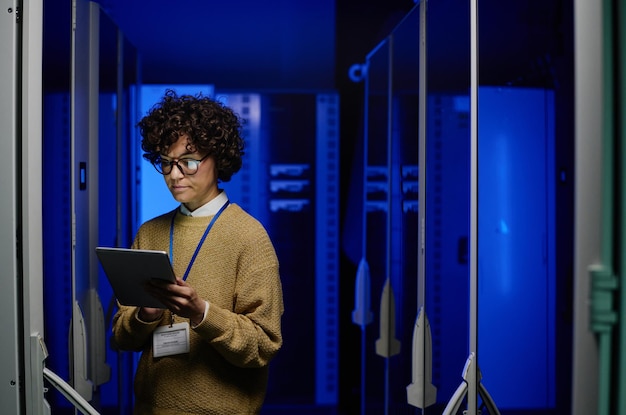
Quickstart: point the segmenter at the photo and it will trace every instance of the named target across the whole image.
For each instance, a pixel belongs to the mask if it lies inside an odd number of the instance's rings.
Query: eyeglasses
[[[156,160],[152,163],[154,167],[160,174],[167,175],[171,173],[173,166],[177,166],[180,171],[185,175],[194,175],[198,170],[200,163],[210,155],[207,154],[199,160],[194,159],[190,158],[172,159],[172,160],[163,158],[159,156]]]

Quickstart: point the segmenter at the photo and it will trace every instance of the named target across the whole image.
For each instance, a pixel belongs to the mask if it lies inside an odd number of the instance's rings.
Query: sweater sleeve
[[[193,329],[205,339],[230,363],[239,367],[265,367],[282,347],[281,319],[284,309],[278,261],[273,246],[265,232],[260,232],[255,240],[248,244],[240,258],[232,311],[211,303],[204,321]]]
[[[138,311],[138,307],[134,307],[119,305],[119,309],[113,319],[113,340],[119,349],[130,351],[140,351],[150,345],[152,333],[160,323],[163,317],[152,322],[145,322],[140,320],[137,315]]]

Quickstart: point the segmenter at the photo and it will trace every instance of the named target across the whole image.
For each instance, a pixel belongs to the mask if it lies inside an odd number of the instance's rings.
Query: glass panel
[[[70,159],[70,124],[69,97],[71,73],[70,65],[71,25],[71,1],[60,1],[55,7],[46,7],[44,15],[43,52],[43,99],[44,103],[42,140],[43,166],[42,182],[43,192],[42,196],[46,207],[43,211],[43,259],[44,297],[43,301],[45,341],[49,356],[46,360],[46,367],[65,380],[70,379],[69,340],[68,331],[72,313],[71,284],[71,223],[70,186],[69,179],[71,166]],[[71,406],[65,397],[54,388],[50,388],[45,398],[56,411],[70,410]]]
[[[352,317],[354,323],[360,326],[362,331],[361,346],[361,367],[362,379],[360,395],[362,413],[380,413],[385,401],[385,384],[388,372],[382,359],[377,356],[375,346],[379,336],[380,297],[387,275],[387,224],[389,208],[388,201],[389,193],[388,136],[389,119],[388,115],[389,89],[390,42],[387,37],[367,58],[366,100],[364,174],[363,240],[362,257],[357,276],[355,309]]]
[[[132,241],[132,218],[136,199],[130,193],[134,168],[130,162],[133,158],[129,152],[134,123],[130,123],[131,107],[129,103],[129,95],[137,79],[137,51],[123,35],[111,18],[100,10],[99,34],[99,112],[98,127],[100,140],[98,140],[98,192],[98,245],[129,247]],[[94,382],[98,384],[98,409],[102,412],[130,413],[132,409],[132,382],[134,370],[133,353],[116,351],[111,342],[111,332],[112,318],[117,308],[111,287],[101,267],[99,267],[97,292],[104,311],[102,343],[97,346],[107,353],[99,353],[106,357],[106,363],[92,358]]]
[[[456,407],[466,409],[467,395],[455,393],[466,385],[463,378],[465,366],[469,356],[469,343],[470,199],[470,107],[469,86],[470,79],[469,2],[456,5],[452,14],[443,2],[428,2],[427,57],[427,96],[425,190],[426,204],[426,267],[425,309],[429,319],[432,336],[432,382],[437,388],[436,404],[427,408],[428,413],[441,413]]]
[[[463,381],[463,371],[468,355],[469,263],[469,60],[468,25],[458,24],[460,14],[469,20],[469,9],[461,8],[455,16],[448,15],[440,4],[432,4],[425,21],[433,23],[427,29],[425,38],[420,32],[420,5],[416,6],[394,29],[388,38],[368,56],[366,143],[367,154],[366,231],[366,258],[369,264],[374,328],[368,330],[364,349],[366,357],[363,370],[368,378],[365,389],[367,413],[380,413],[383,409],[392,413],[441,413]],[[420,293],[418,280],[419,180],[426,182],[425,293]],[[420,43],[431,37],[437,38],[437,48],[427,50],[426,70],[428,74],[426,91],[420,91]],[[426,93],[426,109],[425,166],[420,166],[419,142],[420,93]],[[418,323],[430,327],[415,345],[421,346],[414,349],[413,339]],[[388,345],[398,343],[399,347],[382,348],[375,343],[385,337]],[[420,364],[417,356],[425,350],[425,364]],[[423,304],[427,321],[418,319]],[[386,334],[380,321],[386,321]],[[450,22],[455,36],[450,37]]]
[[[428,330],[423,337],[418,334],[418,315],[423,302],[423,293],[418,292],[421,288],[418,276],[418,239],[420,174],[418,133],[419,121],[420,39],[420,8],[418,4],[396,27],[391,34],[392,56],[392,72],[390,114],[390,194],[389,242],[390,246],[389,289],[395,296],[395,336],[401,344],[399,355],[389,358],[390,372],[389,385],[391,390],[389,409],[391,413],[415,413],[416,407],[427,406],[421,398],[425,394],[435,400],[436,390],[431,383],[430,357],[428,351],[431,346]],[[426,364],[415,352],[423,350],[426,342]],[[414,336],[419,345],[414,344]]]

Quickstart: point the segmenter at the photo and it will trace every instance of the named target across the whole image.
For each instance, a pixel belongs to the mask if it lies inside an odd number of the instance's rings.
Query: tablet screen
[[[175,282],[175,278],[169,258],[165,251],[131,249],[120,248],[96,247],[96,253],[118,301],[123,305],[162,308],[166,307],[143,289],[149,279],[158,278]]]

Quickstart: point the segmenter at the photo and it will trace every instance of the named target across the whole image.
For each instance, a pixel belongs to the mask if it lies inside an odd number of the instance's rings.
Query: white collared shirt
[[[216,197],[204,205],[196,209],[192,212],[183,204],[180,205],[180,213],[186,216],[198,217],[205,216],[211,216],[215,215],[228,199],[226,192],[222,190]]]

